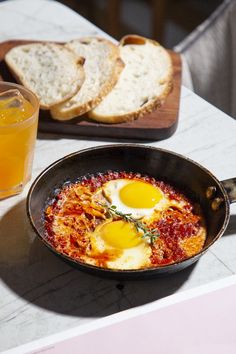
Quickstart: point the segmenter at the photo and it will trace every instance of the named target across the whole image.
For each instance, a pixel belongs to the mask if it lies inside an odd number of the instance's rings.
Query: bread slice
[[[88,113],[89,117],[99,122],[108,123],[117,123],[130,121],[138,118],[144,114],[149,113],[161,105],[171,90],[173,79],[173,65],[169,54],[160,44],[155,41],[134,35],[127,35],[120,42],[120,52],[121,58],[125,64],[125,67],[121,74],[117,83],[113,89],[103,100],[98,106]]]
[[[85,69],[85,81],[80,91],[69,100],[52,108],[51,113],[52,117],[58,120],[67,120],[83,114],[90,110],[101,102],[102,98],[109,93],[116,83],[124,65],[119,56],[119,47],[108,40],[95,37],[88,37],[74,40],[66,44],[66,48],[74,51],[77,55],[85,58],[84,71]]]
[[[35,93],[39,99],[41,108],[44,109],[49,109],[54,105],[64,101],[73,96],[80,88],[84,80],[84,72],[83,67],[84,59],[76,56],[72,51],[60,44],[43,42],[45,43],[36,43],[21,45],[13,48],[6,54],[5,59],[6,63],[18,82],[22,83],[26,87]]]

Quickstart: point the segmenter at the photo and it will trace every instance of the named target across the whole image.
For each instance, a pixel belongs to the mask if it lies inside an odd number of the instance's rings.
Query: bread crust
[[[40,98],[37,93],[33,90],[31,86],[28,82],[24,77],[20,70],[13,64],[11,62],[8,57],[8,52],[9,54],[11,50],[8,51],[5,56],[4,59],[12,75],[15,79],[16,81],[35,93],[35,94],[38,98],[40,103],[40,108],[43,110],[48,110],[56,104],[62,103],[70,98],[79,91],[85,79],[85,75],[83,67],[84,62],[84,58],[80,57],[79,58],[74,55],[73,51],[72,51],[67,48],[67,49],[71,54],[74,58],[77,67],[78,73],[78,77],[74,79],[73,84],[76,83],[74,90],[72,90],[66,95],[61,100],[57,101],[50,105],[46,105],[41,102]],[[48,45],[58,46],[59,49],[63,46],[61,44],[57,44],[53,42],[35,42],[35,43],[20,45],[18,46],[31,46],[35,44],[39,44]]]
[[[135,111],[120,115],[110,115],[108,116],[96,114],[95,110],[88,112],[89,118],[98,122],[110,124],[114,124],[118,123],[129,122],[137,119],[143,116],[152,112],[157,108],[161,107],[167,97],[171,91],[173,87],[173,65],[172,65],[165,81],[166,82],[166,86],[164,90],[161,95],[157,96],[155,99],[151,100],[146,104]],[[150,42],[156,46],[160,46],[160,44],[152,39],[148,39],[144,37],[136,35],[125,35],[120,41],[119,47],[131,44],[137,44],[141,45]],[[173,62],[168,52],[167,53],[171,62]]]
[[[96,37],[96,39],[105,43],[110,47],[111,51],[109,56],[109,60],[114,62],[114,69],[109,81],[108,79],[102,86],[98,94],[93,98],[84,103],[74,107],[67,110],[61,109],[61,104],[53,106],[50,113],[52,117],[56,120],[69,120],[86,113],[98,105],[103,99],[113,88],[117,82],[122,71],[124,67],[124,63],[119,56],[119,48],[109,40],[102,38]],[[85,37],[80,39],[81,42],[86,41],[90,41],[93,37]]]

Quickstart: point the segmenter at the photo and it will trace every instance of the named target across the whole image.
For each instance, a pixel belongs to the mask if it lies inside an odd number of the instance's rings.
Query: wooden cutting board
[[[40,111],[39,128],[39,132],[50,133],[54,133],[62,135],[76,136],[80,137],[84,136],[94,138],[101,138],[101,137],[114,140],[122,139],[155,140],[161,140],[170,137],[175,131],[177,127],[179,110],[181,83],[181,62],[180,55],[172,51],[169,51],[173,62],[174,70],[174,85],[173,89],[162,106],[150,114],[148,114],[137,120],[131,122],[115,124],[105,124],[93,122],[85,116],[79,117],[69,121],[62,122],[53,120],[50,115],[49,111]],[[6,81],[15,82],[15,80],[10,73],[4,61],[4,57],[8,50],[20,44],[32,43],[36,41],[15,40],[0,43],[0,79]]]

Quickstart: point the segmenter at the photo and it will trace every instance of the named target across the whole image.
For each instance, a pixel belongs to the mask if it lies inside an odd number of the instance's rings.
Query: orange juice
[[[36,140],[38,117],[38,102],[36,98],[33,94],[18,85],[14,85],[15,87],[5,87],[5,93],[2,87],[8,84],[2,83],[0,85],[1,92],[0,93],[0,199],[21,192],[24,186],[29,180],[31,176],[32,165],[35,141]],[[33,95],[33,99],[29,96]]]

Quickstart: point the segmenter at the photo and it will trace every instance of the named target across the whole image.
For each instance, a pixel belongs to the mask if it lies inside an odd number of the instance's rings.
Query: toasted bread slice
[[[169,54],[160,44],[155,41],[134,35],[127,35],[120,42],[120,53],[122,61],[125,63],[125,67],[121,74],[117,83],[113,89],[103,100],[100,104],[88,113],[89,117],[99,122],[110,123],[117,123],[130,121],[138,118],[143,115],[152,111],[161,105],[171,90],[173,79],[173,65]]]
[[[74,51],[77,55],[85,58],[84,71],[85,69],[85,81],[80,91],[67,101],[52,108],[51,113],[52,117],[58,120],[67,120],[83,114],[90,110],[101,102],[102,98],[110,92],[116,83],[123,68],[123,64],[119,57],[119,47],[108,40],[95,37],[88,37],[74,40],[66,44],[66,48]]]
[[[49,109],[56,104],[64,101],[73,96],[80,88],[84,80],[84,72],[83,68],[84,58],[78,58],[72,51],[60,44],[43,42],[45,43],[35,43],[23,45],[20,45],[11,49],[5,56],[5,60],[16,80],[35,93],[39,99],[41,109]]]

